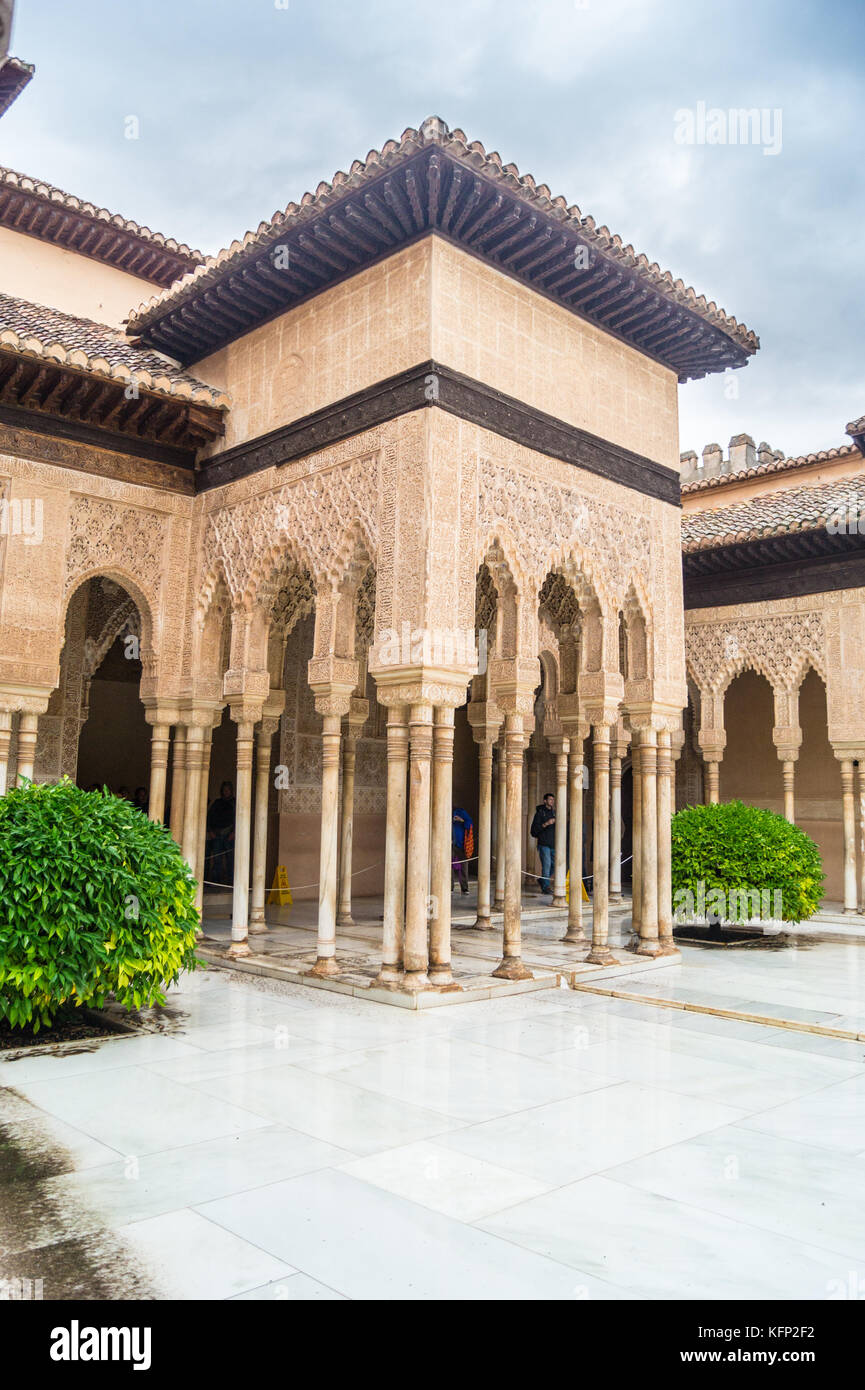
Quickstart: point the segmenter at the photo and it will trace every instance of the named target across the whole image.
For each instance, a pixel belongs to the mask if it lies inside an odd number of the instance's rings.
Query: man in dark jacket
[[[536,839],[541,865],[541,877],[537,880],[542,892],[552,893],[552,878],[555,862],[555,799],[553,794],[548,793],[536,808],[530,832],[531,836]]]

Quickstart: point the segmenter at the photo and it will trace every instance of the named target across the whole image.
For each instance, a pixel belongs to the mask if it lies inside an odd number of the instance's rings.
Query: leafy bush
[[[795,923],[810,918],[820,905],[824,878],[820,855],[816,845],[804,832],[780,815],[735,801],[729,803],[697,806],[681,810],[672,819],[672,871],[673,909],[680,920],[687,915],[716,917],[739,923],[753,917],[772,917]]]
[[[84,1005],[101,1006],[110,993],[128,1009],[165,1002],[161,986],[175,982],[182,971],[195,968],[194,946],[197,923],[194,878],[168,831],[129,803],[106,792],[85,792],[66,779],[55,785],[26,785],[0,797],[0,1017],[14,1026],[48,1027],[59,1010]]]

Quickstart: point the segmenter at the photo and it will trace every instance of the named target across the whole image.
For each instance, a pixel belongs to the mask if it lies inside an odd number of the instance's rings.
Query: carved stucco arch
[[[154,623],[152,600],[135,577],[124,566],[113,565],[93,568],[77,576],[67,587],[61,612],[59,630],[60,636],[59,653],[65,644],[67,613],[75,593],[88,585],[91,580],[101,578],[110,579],[124,591],[138,614],[138,635],[140,639],[140,656],[144,678],[151,683],[156,683],[159,667],[159,657],[157,631],[158,624]],[[100,661],[119,633],[115,632],[114,636],[103,651]]]

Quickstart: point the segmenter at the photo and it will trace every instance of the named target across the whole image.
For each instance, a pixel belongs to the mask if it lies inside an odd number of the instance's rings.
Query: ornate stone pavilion
[[[691,777],[694,746],[716,767],[722,748],[724,670],[715,657],[729,614],[742,635],[764,600],[714,594],[730,537],[687,531],[688,637],[700,733],[682,733],[686,680],[677,414],[678,383],[744,365],[759,345],[752,333],[564,200],[434,117],[319,186],[213,258],[12,170],[0,170],[0,568],[0,775],[4,787],[17,777],[147,786],[150,816],[167,822],[201,884],[207,878],[206,811],[224,778],[236,784],[236,837],[232,869],[232,957],[249,954],[249,935],[267,931],[265,892],[279,863],[297,894],[318,897],[317,975],[334,975],[337,926],[351,922],[352,896],[384,895],[380,982],[405,992],[451,987],[451,805],[466,804],[477,818],[478,929],[503,931],[499,979],[521,980],[521,884],[536,873],[527,833],[535,801],[552,789],[558,802],[555,905],[565,904],[565,869],[585,852],[592,907],[571,892],[565,939],[578,959],[609,963],[609,909],[631,880],[636,951],[648,956],[673,953],[669,842],[675,759],[686,741],[681,777]],[[810,654],[821,628],[820,674],[863,635],[861,610],[834,586],[826,601],[771,597],[778,618]],[[845,780],[865,730],[849,679],[829,714]],[[785,766],[795,758],[795,703],[791,689],[776,721]],[[712,525],[690,500],[719,497],[707,481],[686,487],[687,526]],[[766,661],[748,644],[742,663]]]

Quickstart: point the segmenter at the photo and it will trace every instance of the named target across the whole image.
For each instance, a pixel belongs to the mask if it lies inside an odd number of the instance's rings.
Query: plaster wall
[[[0,227],[0,291],[100,323],[119,327],[134,308],[159,290],[152,282],[38,238]]]

